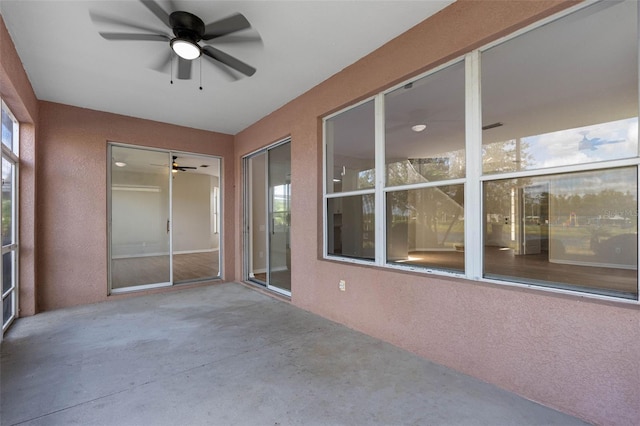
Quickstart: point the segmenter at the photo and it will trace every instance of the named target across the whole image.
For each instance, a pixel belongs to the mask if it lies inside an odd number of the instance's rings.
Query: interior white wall
[[[114,170],[112,174],[112,237],[112,257],[133,256],[141,256],[167,253],[169,240],[166,231],[166,222],[169,217],[169,187],[166,173],[143,173]]]
[[[169,219],[169,182],[167,171],[158,168],[151,171],[131,171],[114,167],[112,171],[112,257],[147,256],[169,253],[169,236],[166,223]],[[180,172],[172,175],[173,194],[173,252],[177,253],[218,250],[220,246],[220,232],[214,233],[213,200],[214,187],[219,187],[219,177],[206,174]]]
[[[200,251],[206,251],[219,248],[219,235],[213,232],[211,219],[213,214],[211,210],[211,205],[213,194],[213,186],[217,184],[217,178],[209,175],[183,172],[174,173],[173,184],[173,253]]]

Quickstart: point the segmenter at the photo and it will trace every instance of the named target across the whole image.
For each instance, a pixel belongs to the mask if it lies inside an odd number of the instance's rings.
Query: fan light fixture
[[[171,44],[167,58],[154,69],[162,71],[171,64],[171,83],[173,83],[173,52],[178,56],[177,79],[188,80],[192,78],[192,61],[203,57],[207,60],[247,76],[255,75],[256,69],[237,58],[207,44],[200,45],[201,40],[205,42],[252,28],[249,22],[241,13],[236,13],[224,18],[206,24],[197,16],[189,12],[177,10],[170,13],[164,10],[165,6],[159,4],[161,0],[136,0],[160,20],[166,29],[158,31],[152,30],[146,34],[138,32],[146,29],[126,20],[120,20],[106,15],[90,12],[91,19],[95,22],[103,22],[116,24],[133,29],[135,32],[98,32],[104,39],[115,41],[154,41]],[[258,34],[240,38],[235,41],[262,41]],[[235,79],[239,78],[231,71],[228,75]],[[233,41],[229,36],[226,41]]]
[[[415,132],[421,132],[425,130],[427,126],[424,124],[418,124],[411,127],[411,129]]]
[[[182,58],[186,60],[193,60],[197,58],[201,55],[201,51],[199,46],[195,43],[190,40],[182,38],[176,38],[171,41],[171,47],[176,54]]]

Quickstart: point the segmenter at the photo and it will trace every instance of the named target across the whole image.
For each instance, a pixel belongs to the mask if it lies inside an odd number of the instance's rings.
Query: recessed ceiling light
[[[411,127],[411,129],[415,132],[421,132],[425,130],[427,126],[424,124],[418,124]]]
[[[128,164],[127,163],[120,161],[116,161],[114,164],[118,167],[124,167]]]
[[[182,38],[175,38],[170,43],[173,50],[177,55],[184,59],[188,60],[192,60],[197,58],[201,55],[201,51],[199,46],[195,43],[190,40]]]

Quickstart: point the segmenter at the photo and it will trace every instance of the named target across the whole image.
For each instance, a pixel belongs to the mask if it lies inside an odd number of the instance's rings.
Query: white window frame
[[[378,242],[380,227],[385,225],[379,223],[378,190],[380,177],[379,155],[380,137],[384,138],[384,135],[380,136],[379,131],[380,114],[379,107],[381,94],[367,98],[323,118],[323,230],[323,257],[326,259],[337,260],[349,263],[368,265],[376,264],[374,265],[383,266],[378,261]],[[374,188],[370,188],[355,190],[328,193],[327,185],[328,181],[327,171],[329,152],[330,147],[327,138],[327,133],[325,130],[327,121],[347,111],[354,109],[372,101],[374,102],[375,137],[375,184]],[[346,257],[330,254],[328,252],[328,237],[327,226],[328,222],[327,209],[327,204],[329,199],[334,199],[345,198],[351,196],[360,196],[370,194],[374,194],[375,206],[375,231],[376,235],[375,240],[375,261],[350,257]],[[383,120],[381,125],[384,126]],[[384,164],[384,157],[382,161]]]
[[[1,103],[2,108],[9,116],[13,122],[12,143],[12,150],[1,142],[1,157],[13,164],[12,186],[12,223],[14,239],[13,243],[6,246],[2,246],[0,254],[3,256],[8,253],[13,253],[12,268],[13,275],[11,288],[5,292],[2,293],[0,303],[0,316],[3,320],[2,329],[2,334],[8,329],[13,322],[19,315],[19,211],[19,165],[20,163],[18,155],[19,149],[19,136],[20,126],[18,121],[3,100]],[[4,300],[13,294],[12,305],[13,313],[10,319],[4,325]],[[3,283],[4,275],[4,268],[0,266],[0,283]],[[2,201],[1,192],[0,190],[0,202]],[[1,218],[1,208],[0,210],[0,220]]]
[[[640,294],[636,300],[557,287],[549,287],[512,281],[504,281],[483,277],[484,254],[483,235],[485,225],[483,221],[483,184],[489,181],[535,176],[554,175],[573,172],[590,171],[632,166],[638,169],[638,186],[640,194],[640,153],[634,158],[507,173],[482,174],[482,110],[481,87],[481,61],[482,53],[496,46],[597,3],[593,1],[588,1],[530,25],[415,77],[394,86],[376,95],[349,106],[323,118],[323,258],[327,260],[381,267],[398,270],[419,272],[430,275],[452,276],[475,281],[563,294],[567,294],[628,304],[640,305]],[[385,188],[385,136],[384,95],[403,86],[434,73],[461,61],[465,63],[465,136],[466,178],[447,180],[425,184],[413,184]],[[475,208],[465,208],[465,248],[465,273],[458,273],[400,264],[387,264],[386,259],[386,193],[401,190],[457,184],[464,184],[464,206],[479,206]],[[327,161],[329,150],[326,128],[326,121],[374,99],[375,105],[375,187],[371,189],[333,193],[327,193]],[[328,254],[328,232],[327,201],[331,199],[364,194],[375,194],[375,220],[376,226],[375,249],[375,261]],[[637,276],[638,290],[640,290],[640,277]],[[640,209],[640,196],[638,202],[636,208]],[[638,75],[640,79],[640,58]],[[638,11],[640,23],[640,6]]]

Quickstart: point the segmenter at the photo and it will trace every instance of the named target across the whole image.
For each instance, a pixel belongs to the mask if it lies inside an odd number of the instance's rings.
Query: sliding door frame
[[[169,235],[169,281],[118,288],[113,289],[112,256],[113,252],[112,241],[113,224],[112,219],[112,149],[116,147],[141,150],[166,154],[169,168],[172,163],[172,156],[177,155],[204,157],[219,160],[218,193],[216,217],[217,225],[217,232],[219,236],[218,253],[218,275],[214,277],[207,277],[202,279],[185,282],[185,284],[216,279],[220,279],[223,275],[223,236],[224,230],[223,223],[223,158],[218,156],[191,152],[169,150],[151,147],[108,141],[107,158],[107,240],[108,246],[107,257],[107,285],[108,295],[126,293],[157,288],[165,288],[175,286],[174,273],[174,247],[173,180],[171,170],[168,176],[168,204],[168,223],[167,228]],[[177,285],[184,284],[178,281]]]
[[[287,144],[291,144],[291,138],[287,137],[271,145],[261,148],[242,157],[243,197],[243,272],[242,270],[243,281],[264,287],[269,290],[291,298],[291,292],[270,284],[271,266],[271,233],[273,225],[271,218],[272,212],[272,201],[269,196],[269,152],[274,149]],[[266,278],[265,282],[252,277],[253,235],[252,223],[253,221],[252,196],[254,189],[252,186],[253,177],[251,168],[249,163],[251,159],[259,157],[261,155],[265,155],[265,165],[264,186],[262,189],[265,195],[265,204],[264,214],[266,219],[265,236],[267,246],[265,252]]]
[[[108,245],[107,256],[108,271],[107,274],[108,284],[107,282],[108,295],[127,293],[157,288],[169,287],[173,286],[173,273],[172,232],[169,232],[169,244],[168,248],[169,260],[169,281],[118,288],[113,288],[113,265],[113,243],[112,239],[113,231],[113,205],[112,192],[113,184],[112,180],[113,158],[112,149],[116,147],[146,151],[166,154],[168,160],[172,152],[156,148],[132,145],[114,142],[109,142],[107,152],[107,241]],[[173,222],[171,205],[172,193],[172,187],[171,176],[169,172],[169,180],[168,187],[169,191],[168,222],[168,231]]]

